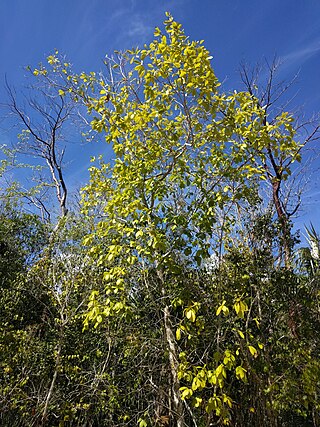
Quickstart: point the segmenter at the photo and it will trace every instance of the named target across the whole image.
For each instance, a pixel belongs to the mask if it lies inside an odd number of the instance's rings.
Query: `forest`
[[[320,238],[315,226],[309,223],[300,231],[294,225],[303,204],[311,157],[317,156],[317,141],[320,136],[320,120],[292,114],[287,100],[291,82],[278,82],[276,62],[269,64],[264,79],[258,70],[243,66],[240,72],[242,87],[227,93],[213,71],[212,58],[202,42],[189,40],[180,24],[168,13],[162,29],[156,27],[152,43],[141,47],[105,57],[102,72],[75,72],[70,62],[56,51],[44,63],[27,69],[31,88],[22,102],[14,88],[7,83],[6,115],[17,132],[17,142],[2,148],[0,174],[0,426],[71,427],[207,427],[211,426],[300,427],[320,426]],[[90,145],[100,138],[113,149],[113,160],[105,161],[103,155],[92,158],[88,183],[78,190],[69,188],[64,159],[68,149],[67,132],[76,133]]]

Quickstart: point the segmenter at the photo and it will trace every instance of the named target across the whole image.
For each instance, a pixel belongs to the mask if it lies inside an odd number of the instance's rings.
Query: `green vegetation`
[[[314,127],[303,141],[297,130],[297,120],[286,111],[274,108],[271,78],[265,91],[259,92],[253,82],[247,79],[245,91],[224,93],[211,65],[211,57],[201,42],[190,41],[179,24],[168,14],[163,32],[157,28],[153,42],[143,48],[120,53],[106,60],[105,74],[74,74],[70,65],[56,53],[48,58],[48,63],[31,71],[40,88],[49,87],[52,112],[44,132],[39,133],[18,107],[11,91],[12,110],[22,122],[21,143],[48,166],[48,187],[55,190],[60,214],[50,213],[36,185],[35,198],[21,192],[15,210],[3,205],[0,215],[0,287],[1,311],[0,344],[0,423],[4,426],[195,426],[319,426],[320,359],[319,314],[319,238],[313,226],[306,229],[310,248],[296,249],[297,239],[293,234],[291,200],[283,193],[292,173],[298,167],[304,147],[319,129]],[[82,190],[81,210],[70,207],[57,136],[56,132],[77,108],[91,117],[91,130],[87,129],[86,136],[96,131],[113,147],[114,161],[109,165],[100,158],[90,167],[90,181]],[[23,208],[24,196],[33,202],[42,215],[26,214]]]

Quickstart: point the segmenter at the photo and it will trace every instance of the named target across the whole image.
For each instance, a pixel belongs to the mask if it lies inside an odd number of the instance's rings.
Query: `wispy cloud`
[[[142,18],[142,17],[138,15],[139,16],[135,16],[131,24],[131,25],[128,29],[127,34],[130,38],[143,37],[148,36],[151,31],[152,31],[152,27],[150,25],[146,25],[146,24]]]
[[[280,58],[281,62],[285,68],[301,66],[308,60],[320,52],[320,38],[304,46],[294,50],[285,55]]]
[[[172,12],[179,11],[179,16],[183,15],[185,5],[191,0],[175,0],[174,5],[171,0],[164,0],[154,3],[149,1],[144,4],[137,0],[111,0],[108,8],[104,7],[99,10],[93,3],[86,7],[86,13],[78,16],[76,30],[73,35],[73,43],[79,57],[84,56],[89,52],[96,51],[101,51],[103,45],[106,53],[110,53],[115,50],[120,50],[147,43],[153,36],[154,27],[161,24],[165,18],[164,12],[168,10]]]

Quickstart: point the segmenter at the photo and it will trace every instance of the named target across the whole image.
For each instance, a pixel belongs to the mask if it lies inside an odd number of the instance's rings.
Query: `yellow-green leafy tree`
[[[240,206],[244,209],[256,204],[258,187],[269,178],[265,165],[271,152],[285,152],[292,160],[283,174],[289,174],[291,165],[298,156],[300,146],[294,139],[293,119],[286,111],[276,116],[271,125],[267,122],[265,109],[250,91],[224,93],[211,65],[211,56],[201,42],[190,41],[179,24],[168,14],[163,30],[155,29],[155,39],[142,49],[135,49],[106,59],[106,74],[71,74],[69,65],[54,55],[48,58],[49,63],[65,79],[58,89],[61,97],[67,93],[84,102],[92,117],[92,129],[105,135],[106,142],[112,145],[115,156],[111,166],[102,160],[91,168],[91,181],[83,190],[83,206],[86,213],[95,216],[95,228],[84,240],[94,261],[103,272],[105,291],[92,291],[84,324],[85,328],[107,324],[109,328],[121,328],[123,341],[120,359],[131,358],[135,380],[128,395],[142,391],[153,398],[138,404],[136,413],[128,403],[116,419],[142,426],[174,424],[178,427],[189,425],[231,424],[233,415],[239,406],[235,391],[248,381],[250,371],[263,347],[254,331],[258,329],[259,321],[248,274],[222,273],[225,256],[229,251],[237,231],[236,219]],[[46,69],[41,67],[33,72],[46,76]]]
[[[85,321],[85,327],[110,321],[111,317],[130,316],[135,310],[135,294],[152,286],[153,297],[157,304],[156,328],[161,331],[164,343],[163,350],[170,378],[166,394],[168,413],[178,427],[186,425],[186,419],[215,419],[224,424],[231,423],[233,400],[228,384],[231,380],[247,381],[248,359],[258,357],[259,348],[251,334],[246,334],[249,320],[249,296],[237,288],[227,303],[217,282],[205,281],[203,272],[211,255],[217,253],[218,264],[230,241],[229,237],[234,231],[234,215],[238,205],[254,203],[258,184],[265,179],[265,153],[271,150],[282,150],[294,154],[300,145],[295,141],[291,115],[284,112],[274,120],[271,131],[265,120],[265,111],[250,92],[223,93],[211,64],[212,57],[201,42],[190,41],[179,24],[168,14],[164,32],[157,28],[154,40],[142,49],[127,51],[117,60],[111,58],[105,62],[110,73],[103,77],[92,73],[69,77],[93,116],[92,125],[94,130],[105,133],[106,142],[111,144],[116,158],[111,166],[104,163],[92,167],[90,184],[84,189],[84,209],[90,212],[98,209],[101,217],[92,233],[85,240],[95,261],[104,268],[105,296],[93,292]],[[208,357],[201,343],[201,335],[206,336],[207,298],[211,299],[210,307],[218,319]],[[239,338],[230,345],[226,339],[221,339],[219,330],[231,331],[235,327]],[[230,310],[234,312],[235,324],[221,327],[228,317]],[[140,417],[140,426],[152,419]]]

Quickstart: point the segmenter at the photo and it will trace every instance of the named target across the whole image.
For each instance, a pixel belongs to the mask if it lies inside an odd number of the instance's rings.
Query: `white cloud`
[[[318,53],[320,53],[320,39],[318,39],[301,48],[295,50],[281,57],[281,63],[283,63],[284,67],[288,68],[289,67],[300,65],[300,66],[312,57]]]
[[[127,31],[127,35],[131,38],[142,37],[148,36],[151,32],[153,28],[152,26],[147,24],[143,21],[142,17],[138,15],[134,17],[131,21]]]

